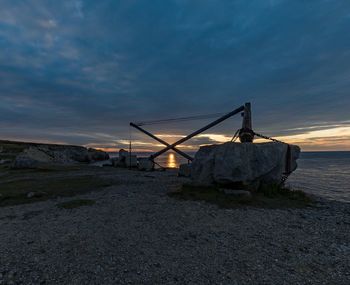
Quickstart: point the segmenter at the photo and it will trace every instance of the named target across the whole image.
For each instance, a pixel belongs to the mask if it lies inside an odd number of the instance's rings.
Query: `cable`
[[[176,122],[183,121],[197,120],[213,118],[226,114],[227,113],[213,113],[215,114],[210,114],[194,116],[185,117],[166,119],[158,120],[154,120],[138,122],[134,123],[138,126],[150,125],[159,124]]]
[[[129,169],[131,169],[131,161],[132,147],[132,143],[131,130],[131,126],[129,126]]]

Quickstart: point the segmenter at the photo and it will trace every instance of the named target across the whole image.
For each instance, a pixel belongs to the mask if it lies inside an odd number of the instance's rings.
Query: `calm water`
[[[303,152],[298,160],[298,168],[288,179],[287,184],[294,189],[301,189],[310,193],[321,195],[327,198],[350,202],[350,152]],[[181,163],[186,163],[187,161],[175,153],[166,153],[156,161],[163,166],[172,167],[176,167]]]

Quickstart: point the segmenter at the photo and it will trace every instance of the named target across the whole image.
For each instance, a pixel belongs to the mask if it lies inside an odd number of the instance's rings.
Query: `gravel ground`
[[[64,198],[24,205],[0,208],[0,284],[350,284],[350,203],[320,201],[316,207],[301,209],[261,209],[257,208],[221,209],[208,203],[189,201],[179,201],[168,197],[166,193],[178,187],[184,181],[171,172],[147,173],[117,169],[112,178],[118,182],[102,191],[89,193],[78,197],[97,201],[94,205],[69,210],[57,208],[56,204],[73,198]]]

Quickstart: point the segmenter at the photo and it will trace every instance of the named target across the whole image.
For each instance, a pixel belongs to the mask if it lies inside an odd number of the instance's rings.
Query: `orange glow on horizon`
[[[171,168],[175,168],[177,165],[175,155],[174,153],[168,153],[167,160],[167,167]]]
[[[346,125],[342,125],[321,130],[315,130],[311,127],[306,131],[297,134],[281,136],[273,136],[277,139],[289,143],[298,145],[305,151],[338,151],[336,150],[350,151],[350,126]],[[217,144],[231,141],[232,135],[222,134],[210,133],[208,134],[201,134],[195,137],[194,140],[190,140],[184,144],[177,146],[177,148],[187,151],[196,151],[201,146],[211,144]],[[151,139],[139,139],[135,140],[132,140],[132,152],[152,152],[160,150],[165,146]],[[110,142],[103,144],[89,144],[84,146],[91,147],[109,152],[116,152],[123,148],[128,151],[129,147],[129,140],[118,140],[112,143]],[[162,137],[169,143],[171,143],[185,136],[184,135],[164,133],[165,134],[157,134],[157,136]],[[202,141],[209,141],[206,143],[196,144],[195,141],[196,138]],[[254,142],[259,143],[266,141],[264,139],[256,138]]]

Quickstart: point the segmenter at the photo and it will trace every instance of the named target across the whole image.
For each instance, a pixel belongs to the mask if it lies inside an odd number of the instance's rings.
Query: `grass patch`
[[[312,200],[303,192],[299,190],[292,190],[274,185],[264,187],[253,193],[250,199],[234,195],[226,194],[217,187],[197,187],[189,185],[183,185],[181,189],[177,191],[168,193],[169,196],[181,200],[192,200],[203,201],[214,204],[222,208],[235,208],[249,206],[264,208],[302,208],[312,205]]]
[[[50,177],[50,175],[44,176],[42,172],[38,172],[36,175],[32,175],[22,178],[18,178],[13,181],[4,182],[0,183],[0,206],[4,206],[20,204],[46,200],[50,198],[54,198],[60,196],[72,196],[103,188],[112,185],[109,181],[104,180],[100,178],[97,178],[93,175],[57,177]],[[30,198],[26,195],[30,192],[38,193],[38,195],[34,195]]]
[[[72,209],[77,208],[83,206],[90,206],[95,204],[95,201],[90,199],[74,199],[76,200],[71,200],[69,201],[56,204],[57,207],[64,209]]]
[[[292,200],[302,201],[307,202],[311,202],[311,198],[304,192],[300,190],[292,190],[288,188],[279,186],[280,185],[275,184],[267,186],[264,186],[259,189],[258,194],[265,196],[263,197],[272,198],[279,198],[283,197]]]

